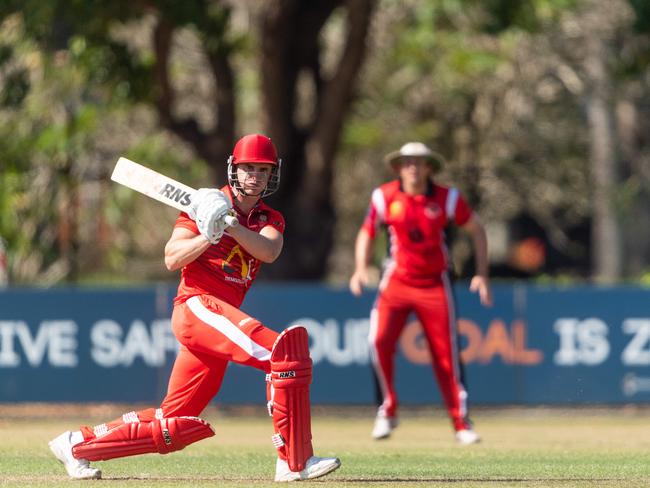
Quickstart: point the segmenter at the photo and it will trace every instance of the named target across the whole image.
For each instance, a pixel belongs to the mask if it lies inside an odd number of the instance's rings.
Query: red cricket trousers
[[[372,363],[378,378],[383,398],[380,413],[389,417],[395,417],[398,407],[398,400],[395,388],[394,377],[396,345],[410,314],[414,312],[421,323],[432,360],[432,366],[446,407],[456,430],[465,429],[470,427],[467,411],[467,393],[461,381],[460,361],[456,330],[456,321],[450,283],[447,275],[443,273],[439,283],[429,287],[414,287],[392,278],[381,288],[372,312],[369,338]]]
[[[209,295],[193,296],[185,302],[175,306],[172,315],[172,329],[181,346],[170,376],[167,393],[159,409],[147,409],[126,414],[112,422],[92,427],[81,427],[85,441],[89,440],[121,424],[135,420],[150,421],[155,418],[185,416],[199,416],[221,387],[227,366],[230,361],[252,366],[269,374],[271,350],[278,333],[265,327],[258,321],[225,302]]]

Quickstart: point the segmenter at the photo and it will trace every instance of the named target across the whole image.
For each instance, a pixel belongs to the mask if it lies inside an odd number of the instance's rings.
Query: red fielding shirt
[[[181,278],[174,304],[182,303],[194,295],[210,294],[238,308],[243,301],[259,270],[261,263],[225,232],[220,241],[216,244],[212,245],[201,255],[182,269]],[[284,232],[285,222],[281,213],[269,207],[260,200],[247,215],[243,213],[234,204],[239,224],[257,233],[266,226],[271,226],[280,232]],[[182,227],[199,234],[196,224],[186,213],[182,212],[176,220],[175,228]],[[225,186],[221,189],[233,202],[233,197],[229,186]]]
[[[455,188],[450,188],[431,183],[425,195],[409,195],[402,191],[399,179],[380,186],[373,191],[369,208],[363,226],[373,239],[381,225],[387,227],[389,240],[389,254],[384,273],[383,282],[390,278],[395,278],[411,286],[430,286],[440,282],[441,274],[448,269],[448,254],[445,239],[445,228],[450,224],[461,226],[470,221],[473,211]]]

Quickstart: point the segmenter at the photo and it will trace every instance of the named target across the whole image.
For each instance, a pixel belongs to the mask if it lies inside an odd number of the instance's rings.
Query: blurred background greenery
[[[530,278],[545,282],[650,283],[650,5],[644,0],[277,0],[266,1],[174,0],[5,0],[0,3],[0,262],[11,285],[134,284],[176,278],[165,270],[161,254],[177,213],[109,181],[109,175],[121,154],[198,188],[225,184],[225,162],[237,137],[256,130],[272,137],[283,159],[282,189],[268,201],[288,218],[283,257],[263,270],[263,279],[319,280],[341,285],[351,274],[354,235],[363,218],[372,188],[389,178],[381,157],[410,140],[421,140],[443,154],[448,162],[438,180],[458,186],[483,219],[489,233],[494,278]],[[452,255],[456,274],[462,278],[472,273],[470,247],[462,235],[453,235]]]

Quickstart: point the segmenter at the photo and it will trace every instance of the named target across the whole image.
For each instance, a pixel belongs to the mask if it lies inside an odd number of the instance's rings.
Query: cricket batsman
[[[434,183],[433,175],[441,166],[442,159],[423,143],[411,141],[386,157],[397,178],[373,190],[367,215],[358,233],[355,245],[355,269],[349,283],[350,291],[358,297],[368,281],[368,268],[373,242],[380,228],[387,228],[390,247],[375,303],[371,312],[369,341],[372,361],[383,399],[376,416],[372,437],[376,439],[388,438],[398,423],[398,401],[394,383],[394,359],[396,344],[410,314],[415,313],[421,323],[432,360],[433,369],[455,431],[456,440],[461,444],[472,444],[480,440],[470,421],[467,408],[467,393],[462,381],[454,305],[448,273],[449,260],[444,231],[453,224],[470,233],[475,253],[476,271],[469,288],[478,293],[482,304],[490,307],[492,299],[488,276],[487,243],[485,231],[479,219],[456,189]]]
[[[321,458],[313,455],[311,431],[309,388],[312,378],[312,361],[309,354],[307,330],[300,326],[290,327],[279,334],[243,312],[239,308],[262,263],[271,263],[278,257],[283,246],[284,217],[261,200],[279,188],[281,161],[271,140],[261,134],[250,134],[238,140],[228,161],[228,184],[220,189],[201,189],[193,196],[190,210],[179,215],[170,238],[165,247],[165,264],[170,271],[182,270],[171,321],[173,331],[181,346],[170,376],[167,394],[159,408],[128,412],[112,422],[63,433],[49,443],[51,450],[73,479],[101,478],[101,471],[89,462],[148,453],[164,454],[181,449],[192,443],[214,435],[212,427],[198,416],[220,389],[229,362],[251,366],[266,373],[268,409],[275,429],[272,441],[278,452],[274,481],[293,481],[316,478],[336,470],[340,465],[339,458]],[[236,215],[239,225],[228,227],[232,217]]]

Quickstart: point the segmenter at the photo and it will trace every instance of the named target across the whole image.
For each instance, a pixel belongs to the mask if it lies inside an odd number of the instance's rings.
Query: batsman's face
[[[273,168],[273,165],[265,163],[241,163],[237,165],[237,179],[247,195],[258,195],[263,192],[266,187]]]
[[[419,157],[404,157],[401,161],[399,172],[400,177],[405,183],[418,185],[426,182],[430,178],[431,172],[430,166],[425,158]]]

